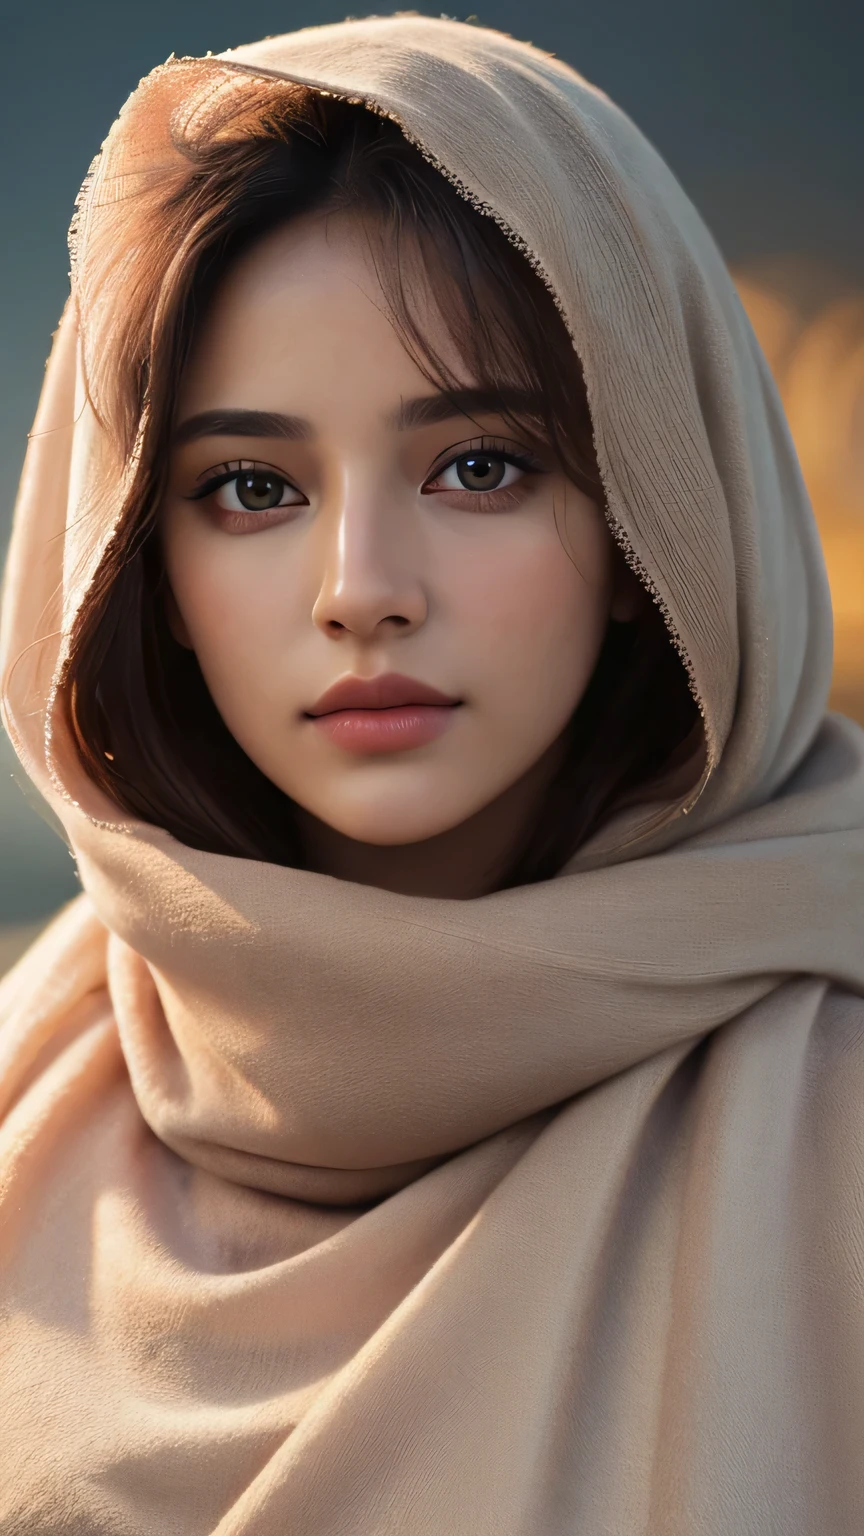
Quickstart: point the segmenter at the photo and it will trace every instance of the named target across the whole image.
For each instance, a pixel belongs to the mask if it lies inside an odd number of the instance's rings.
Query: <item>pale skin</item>
[[[360,219],[345,213],[299,220],[266,236],[228,273],[200,329],[179,393],[177,426],[210,412],[253,411],[300,420],[287,431],[256,423],[253,431],[207,431],[175,446],[161,519],[172,630],[192,650],[225,724],[257,767],[293,800],[309,866],[325,874],[406,894],[464,899],[492,891],[529,828],[561,756],[562,734],[590,679],[609,619],[634,616],[640,592],[616,553],[601,511],[527,435],[487,409],[418,422],[405,405],[437,394],[406,351],[387,312]],[[366,678],[389,672],[405,674],[462,701],[444,733],[424,745],[372,755],[346,751],[304,715],[330,685],[349,675]],[[425,326],[458,370],[442,321],[429,313]],[[201,498],[193,493],[233,469],[233,478]],[[477,490],[478,466],[492,484],[493,490]]]

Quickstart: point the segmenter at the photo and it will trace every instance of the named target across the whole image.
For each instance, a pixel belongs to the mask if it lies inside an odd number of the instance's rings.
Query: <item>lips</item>
[[[407,705],[455,706],[461,701],[415,679],[396,673],[388,673],[369,679],[352,676],[341,679],[331,686],[305,714],[310,718],[344,710],[385,710]]]

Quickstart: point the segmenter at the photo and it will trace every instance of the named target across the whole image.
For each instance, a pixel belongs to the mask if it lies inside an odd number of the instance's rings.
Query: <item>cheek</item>
[[[602,548],[574,552],[570,557],[553,531],[551,538],[513,551],[495,547],[477,568],[463,565],[453,578],[453,597],[458,596],[465,628],[471,632],[470,652],[476,660],[476,674],[484,685],[484,695],[513,717],[518,696],[520,718],[552,713],[565,719],[579,699],[595,663],[605,631],[610,601],[610,564]]]
[[[262,534],[215,540],[182,535],[166,548],[166,566],[172,589],[205,678],[219,705],[227,694],[241,697],[265,695],[278,676],[278,657],[283,654],[301,599],[296,569],[273,550],[273,541]]]

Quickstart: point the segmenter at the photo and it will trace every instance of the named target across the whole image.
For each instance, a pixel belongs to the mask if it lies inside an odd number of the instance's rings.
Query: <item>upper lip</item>
[[[444,706],[457,704],[462,701],[446,695],[427,684],[398,673],[386,673],[367,679],[355,676],[344,677],[328,688],[305,714],[315,716],[346,709],[381,709],[413,704],[422,704]]]

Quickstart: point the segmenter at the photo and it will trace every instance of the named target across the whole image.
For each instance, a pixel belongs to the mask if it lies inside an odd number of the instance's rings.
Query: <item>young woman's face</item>
[[[596,662],[615,595],[613,547],[600,509],[565,478],[553,459],[469,393],[479,382],[464,375],[464,414],[453,411],[407,355],[388,317],[360,224],[347,215],[291,223],[264,239],[230,272],[203,324],[182,385],[163,528],[174,634],[194,650],[213,699],[231,733],[262,772],[312,816],[351,839],[378,845],[418,842],[454,828],[516,784],[554,746],[578,703]],[[456,702],[430,706],[406,682],[403,708],[316,711],[333,684],[396,673]],[[459,367],[441,322],[429,313],[425,324],[440,352]]]

